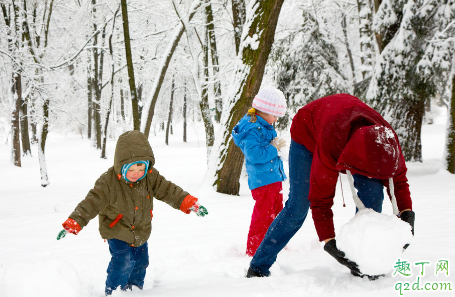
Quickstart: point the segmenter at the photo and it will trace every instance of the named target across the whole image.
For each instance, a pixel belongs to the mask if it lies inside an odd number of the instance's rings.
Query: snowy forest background
[[[288,113],[275,125],[278,131],[288,131],[293,115],[305,104],[320,97],[342,92],[354,94],[377,110],[390,122],[399,135],[406,161],[422,162],[421,125],[432,121],[431,109],[434,104],[448,108],[445,168],[455,174],[455,107],[452,103],[455,66],[455,4],[453,0],[321,0],[317,1],[301,0],[218,0],[170,1],[106,0],[0,0],[2,18],[0,25],[0,140],[11,145],[11,161],[20,168],[22,158],[31,154],[31,145],[37,145],[41,176],[41,186],[50,184],[46,166],[46,140],[49,132],[64,134],[77,133],[99,150],[100,157],[106,158],[106,139],[115,140],[124,130],[139,129],[152,139],[160,131],[166,131],[166,144],[176,125],[183,125],[183,143],[188,129],[197,125],[204,125],[207,154],[208,180],[221,193],[238,195],[243,156],[230,139],[231,128],[245,113],[261,85],[274,85],[284,92],[288,101]]]
[[[451,0],[319,0],[158,0],[0,0],[0,264],[0,297],[36,296],[41,297],[104,296],[104,284],[110,256],[107,244],[100,238],[97,220],[90,222],[79,235],[56,241],[61,224],[92,187],[97,178],[112,165],[116,139],[125,131],[138,128],[149,137],[160,173],[200,199],[209,212],[208,216],[185,215],[163,203],[154,204],[153,231],[149,243],[150,262],[143,292],[118,292],[117,296],[342,296],[391,296],[395,294],[435,296],[448,295],[447,291],[397,291],[397,283],[448,284],[453,291],[454,262],[446,275],[433,273],[438,259],[454,260],[454,234],[455,124],[454,84],[455,70],[455,2]],[[320,97],[341,92],[354,94],[384,115],[398,133],[405,156],[416,219],[416,236],[401,258],[413,263],[428,262],[424,276],[414,264],[412,278],[390,274],[373,282],[353,276],[324,251],[310,217],[282,252],[271,269],[272,278],[245,279],[251,258],[244,255],[254,201],[248,188],[242,152],[231,142],[230,130],[246,112],[261,85],[273,85],[285,92],[289,109],[276,125],[277,133],[289,143],[291,118],[305,104]],[[355,215],[355,207],[341,184],[348,184],[347,177],[341,174],[333,206],[336,232]],[[287,149],[282,149],[281,155],[286,173],[288,169]],[[290,190],[287,180],[282,183],[284,200]],[[392,214],[391,203],[384,203],[383,214]]]

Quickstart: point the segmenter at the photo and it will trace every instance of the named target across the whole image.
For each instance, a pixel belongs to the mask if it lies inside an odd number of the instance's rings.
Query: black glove
[[[405,222],[406,222],[412,227],[411,231],[414,236],[414,231],[415,213],[411,210],[407,211],[403,211],[400,216],[400,219]]]
[[[411,228],[412,235],[414,236],[414,226],[415,218],[415,214],[412,210],[410,211],[404,211],[401,213],[400,218],[401,220],[410,224]],[[409,244],[405,244],[404,248],[403,246],[403,251],[407,249],[409,246]]]
[[[341,264],[345,266],[350,269],[352,275],[363,278],[363,277],[367,276],[370,281],[376,280],[380,277],[385,275],[384,274],[378,275],[368,275],[361,273],[356,263],[350,260],[345,257],[345,253],[339,250],[336,245],[336,241],[337,240],[333,239],[329,241],[324,245],[324,250],[330,254],[332,256]]]
[[[345,253],[339,250],[336,245],[336,241],[337,240],[333,239],[324,244],[324,250],[330,254],[333,257],[341,264],[345,266],[349,269],[350,269],[352,274],[358,276],[362,275],[362,274],[358,268],[358,265],[354,262],[350,260],[345,257]]]
[[[355,271],[351,270],[351,274],[355,276],[363,278],[363,277],[367,276],[370,281],[372,281],[376,280],[380,277],[385,277],[385,274],[375,275],[369,275],[361,274],[360,272],[360,274]]]

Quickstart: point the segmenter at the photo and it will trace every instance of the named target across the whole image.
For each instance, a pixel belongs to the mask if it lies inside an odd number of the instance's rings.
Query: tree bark
[[[43,122],[40,139],[39,140],[38,154],[40,166],[41,185],[42,187],[46,187],[50,183],[48,178],[46,161],[45,160],[45,148],[48,132],[49,109],[49,99],[45,97],[43,105]]]
[[[120,6],[118,6],[118,7],[114,14],[112,28],[111,33],[108,38],[109,52],[111,60],[111,77],[110,81],[111,87],[111,91],[109,103],[108,108],[106,113],[104,129],[103,138],[101,158],[107,159],[106,158],[106,150],[107,134],[110,114],[111,114],[112,105],[114,97],[114,83],[115,67],[114,52],[112,43],[112,39],[115,28],[115,20],[120,8]]]
[[[207,45],[210,46],[210,50],[213,73],[214,83],[215,119],[215,121],[219,123],[221,118],[222,106],[222,101],[221,84],[218,76],[219,72],[219,62],[217,48],[215,30],[213,17],[213,13],[211,4],[211,0],[206,0],[206,10],[205,8],[206,16],[206,21],[207,27],[206,31],[208,35],[208,39],[209,41]]]
[[[173,106],[174,95],[175,81],[174,77],[173,76],[171,87],[171,91],[170,102],[168,118],[166,129],[165,138],[165,144],[168,145],[169,145],[169,136],[170,128],[172,120]]]
[[[38,143],[37,129],[36,112],[36,106],[34,100],[36,100],[32,97],[31,96],[29,101],[30,103],[30,107],[31,107],[29,111],[30,117],[31,136],[31,143],[34,144]]]
[[[203,70],[204,68],[203,74],[204,76],[203,81],[203,85],[201,91],[201,97],[200,106],[202,118],[204,123],[206,138],[207,158],[207,162],[209,161],[209,157],[213,146],[215,137],[214,134],[214,129],[211,117],[211,114],[209,106],[208,85],[209,74],[208,65],[209,56],[208,43],[208,35],[206,31],[205,37],[205,43],[203,47],[203,57],[204,65]]]
[[[95,132],[96,148],[102,150],[102,138],[101,115],[101,108],[102,84],[104,61],[104,51],[99,49],[104,47],[104,42],[106,34],[106,26],[103,26],[101,37],[101,42],[99,45],[98,39],[98,35],[94,36],[93,47],[93,53],[94,67],[93,71],[94,73],[92,83],[92,88],[93,88],[95,97],[93,101],[93,111],[94,127],[93,131]],[[93,31],[95,32],[99,29],[96,21],[96,0],[92,0],[93,26]]]
[[[88,50],[87,69],[87,121],[87,135],[88,139],[91,139],[92,135],[92,125],[93,103],[93,94],[92,67],[91,62],[90,53]]]
[[[395,23],[391,24],[386,28],[385,28],[380,32],[375,32],[375,35],[378,46],[379,52],[381,54],[385,47],[386,47],[396,34],[400,28],[401,23],[402,21],[403,15],[402,11],[396,13],[396,19]],[[382,2],[382,0],[374,0],[375,13],[376,12],[377,12]]]
[[[375,35],[376,42],[378,46],[379,53],[381,53],[383,51],[384,47],[382,39],[380,32],[374,32],[374,37]],[[382,2],[382,0],[372,0],[373,2],[374,14],[376,14],[378,12],[380,5]]]
[[[29,134],[29,128],[28,130],[29,123],[28,118],[29,120],[28,113],[28,96],[25,97],[25,98],[21,95],[22,100],[21,101],[20,123],[21,136],[22,148],[23,155],[30,155],[31,157],[31,148]]]
[[[238,195],[240,186],[239,179],[243,163],[244,157],[240,149],[234,144],[231,134],[232,129],[246,112],[251,105],[255,95],[259,90],[262,80],[266,63],[273,43],[277,23],[283,0],[267,1],[255,0],[255,4],[249,7],[256,7],[256,11],[251,20],[244,21],[250,25],[244,28],[249,30],[247,34],[249,38],[253,38],[257,37],[258,44],[252,48],[251,42],[244,45],[243,40],[240,48],[239,61],[235,74],[233,89],[235,93],[229,95],[229,102],[225,106],[232,106],[227,110],[223,110],[222,129],[219,139],[219,145],[215,144],[214,147],[221,149],[215,158],[211,158],[210,168],[218,168],[215,173],[215,181],[213,185],[217,188],[217,192],[234,195]]]
[[[366,0],[357,0],[357,4],[359,15],[359,27],[360,55],[361,65],[362,80],[370,76],[373,69],[373,42],[372,38],[373,34],[372,29],[372,15],[370,5],[370,1]]]
[[[343,12],[342,11],[342,15],[341,24],[342,28],[345,42],[346,49],[350,64],[352,81],[352,85],[356,84],[355,68],[352,53],[349,43],[347,31],[347,23],[346,19],[347,17],[345,13]]]
[[[131,44],[129,32],[128,14],[127,9],[127,5],[126,0],[121,0],[122,15],[123,21],[124,40],[125,46],[126,57],[128,74],[129,79],[129,83],[131,98],[132,107],[133,121],[134,130],[140,130],[140,122],[138,108],[138,102],[135,82],[134,73],[134,68],[132,59]]]
[[[452,90],[450,104],[448,114],[447,136],[446,141],[446,168],[450,173],[455,174],[455,73],[452,73]],[[452,66],[454,72],[455,70],[455,65]],[[452,61],[455,62],[455,57]]]
[[[121,111],[121,115],[124,122],[126,121],[125,113],[125,109],[124,94],[124,90],[122,89],[120,89],[120,97]]]
[[[243,0],[232,0],[233,23],[234,31],[234,36],[236,52],[236,55],[238,55],[241,41],[241,38],[243,26],[245,22],[246,16],[245,1]]]
[[[12,132],[11,130],[12,138],[12,148],[13,164],[18,167],[21,167],[21,156],[20,133],[20,106],[22,93],[21,88],[21,77],[20,73],[16,73],[14,76],[13,88],[12,91],[14,103],[14,108],[12,113],[11,124]]]
[[[140,121],[142,116],[143,104],[142,98],[143,90],[143,84],[141,83],[139,83],[137,87],[137,91],[138,107],[138,112],[139,124],[140,126]]]
[[[97,45],[98,47],[98,40],[97,35],[94,39],[93,49],[94,69],[94,74],[92,82],[92,87],[94,91],[95,97],[92,101],[93,118],[94,122],[94,128],[93,130],[95,134],[95,144],[97,149],[101,149],[101,125],[100,106],[101,94],[102,90],[100,87],[101,85],[100,80],[102,79],[102,75],[100,75],[100,70],[102,67],[101,63],[99,63],[101,55],[98,52]],[[96,31],[96,25],[94,22],[94,26]]]
[[[187,98],[186,94],[187,90],[186,87],[186,81],[184,84],[183,104],[183,112],[182,110],[183,116],[183,142],[187,142]]]

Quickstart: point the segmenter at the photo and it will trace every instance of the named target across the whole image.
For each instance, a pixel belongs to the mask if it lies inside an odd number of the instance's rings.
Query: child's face
[[[145,168],[144,164],[140,163],[136,163],[138,164],[131,165],[126,174],[126,178],[131,182],[135,182],[143,176],[145,172]]]
[[[267,123],[272,124],[276,122],[278,118],[279,117],[269,114],[265,113],[261,113],[260,115]]]

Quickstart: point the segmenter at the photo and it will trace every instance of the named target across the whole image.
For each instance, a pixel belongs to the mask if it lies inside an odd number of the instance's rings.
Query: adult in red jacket
[[[314,224],[320,241],[325,241],[324,249],[340,263],[349,268],[354,275],[363,276],[355,263],[346,258],[344,253],[337,248],[333,221],[332,205],[339,173],[347,173],[352,177],[360,199],[366,207],[381,213],[384,198],[383,187],[387,187],[387,191],[392,200],[396,202],[397,208],[396,213],[413,227],[415,215],[412,209],[412,203],[406,175],[407,170],[397,135],[389,124],[381,115],[357,98],[347,94],[338,94],[316,100],[301,108],[293,119],[291,130],[291,143],[289,155],[289,172],[290,188],[289,197],[284,208],[269,228],[267,233],[251,262],[247,277],[269,276],[269,269],[275,261],[278,253],[300,228],[306,217],[309,208],[311,207]],[[377,276],[368,276],[373,280]]]

